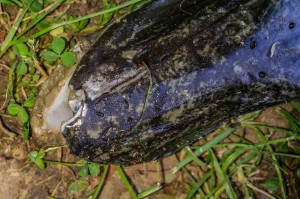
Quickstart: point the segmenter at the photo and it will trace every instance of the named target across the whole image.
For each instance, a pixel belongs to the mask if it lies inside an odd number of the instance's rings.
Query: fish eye
[[[263,71],[262,71],[258,73],[259,77],[261,78],[265,78],[267,75],[267,73]]]
[[[294,23],[293,21],[289,23],[289,29],[294,29],[295,25],[296,25],[295,22]]]

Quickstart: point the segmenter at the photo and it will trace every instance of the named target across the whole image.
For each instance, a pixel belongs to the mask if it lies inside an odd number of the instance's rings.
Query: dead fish
[[[182,148],[194,142],[216,129],[229,118],[289,101],[300,96],[300,29],[298,25],[300,17],[300,0],[206,0],[202,1],[192,0],[157,0],[147,4],[125,16],[107,28],[81,60],[69,83],[70,92],[69,103],[73,112],[73,118],[62,124],[62,131],[72,152],[78,156],[92,162],[107,164],[130,165],[159,159],[173,154]]]

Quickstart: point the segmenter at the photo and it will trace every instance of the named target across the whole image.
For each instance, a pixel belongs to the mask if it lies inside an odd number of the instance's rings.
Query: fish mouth
[[[75,107],[78,108],[76,114],[70,119],[62,123],[61,128],[60,126],[60,131],[64,133],[66,128],[74,127],[72,126],[67,126],[70,124],[75,122],[73,121],[78,121],[76,123],[78,124],[76,125],[81,125],[79,124],[81,120],[80,119],[81,115],[82,117],[82,113],[84,106],[82,105],[78,106],[80,107]]]
[[[63,66],[58,66],[53,72],[53,73],[43,84],[40,91],[34,108],[32,114],[31,121],[30,121],[33,133],[38,137],[42,136],[46,133],[51,132],[56,133],[60,133],[60,129],[62,122],[66,121],[73,117],[73,112],[68,103],[69,91],[68,83],[75,69],[76,68],[67,68]]]
[[[130,85],[140,85],[143,81],[151,79],[151,75],[149,72],[149,70],[145,64],[140,64],[130,63],[130,67],[122,71],[122,73],[117,75],[109,75],[106,70],[111,67],[117,70],[114,63],[110,64],[102,64],[102,69],[96,73],[91,74],[87,81],[83,84],[81,88],[76,90],[72,84],[69,84],[69,93],[68,104],[72,111],[74,116],[68,120],[62,123],[61,128],[61,132],[65,132],[65,128],[67,128],[69,124],[74,123],[74,121],[80,118],[85,118],[87,113],[88,108],[87,103],[93,103],[97,104],[97,101],[106,97],[107,96],[117,95],[120,93]],[[103,73],[104,69],[106,72]],[[112,72],[112,69],[109,71]]]

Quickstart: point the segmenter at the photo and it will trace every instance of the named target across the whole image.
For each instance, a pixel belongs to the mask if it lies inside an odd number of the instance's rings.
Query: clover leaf
[[[79,176],[83,177],[87,177],[89,173],[93,178],[94,178],[98,176],[100,172],[100,164],[94,163],[86,163],[80,170],[78,174],[79,174]]]
[[[20,61],[17,66],[16,70],[18,75],[24,75],[28,72],[28,68],[26,64],[27,63],[25,63],[22,61]]]
[[[25,123],[29,120],[29,116],[25,109],[21,106],[15,103],[12,103],[8,105],[7,110],[10,115],[17,116],[20,120],[21,121],[24,123]]]
[[[45,168],[45,164],[43,158],[44,158],[46,154],[42,148],[40,151],[31,151],[29,155],[30,160],[33,162],[41,169]]]
[[[65,48],[65,43],[64,39],[60,38],[55,38],[52,42],[52,47],[53,51],[59,55],[62,53]]]
[[[91,163],[89,164],[88,165],[89,171],[91,176],[94,178],[98,176],[100,172],[100,165],[95,163]]]
[[[46,50],[43,55],[44,59],[50,62],[54,62],[58,60],[60,58],[61,61],[64,66],[69,67],[75,64],[76,62],[76,57],[74,53],[70,51],[65,50],[66,46],[65,40],[62,38],[56,38],[52,41],[51,48],[52,46],[52,50]]]
[[[13,48],[18,55],[20,56],[24,56],[28,55],[29,51],[29,50],[26,44],[22,43],[17,43],[19,44],[15,44],[13,47]]]
[[[76,57],[75,54],[69,51],[65,52],[61,55],[61,60],[63,65],[67,67],[73,66],[74,65],[76,61]]]
[[[59,56],[54,52],[52,51],[48,51],[48,50],[44,52],[43,56],[47,61],[52,62],[56,61],[57,60]]]

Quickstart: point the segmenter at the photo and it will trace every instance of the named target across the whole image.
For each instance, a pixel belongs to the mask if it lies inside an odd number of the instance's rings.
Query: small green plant
[[[280,190],[280,183],[278,178],[276,177],[271,177],[265,181],[262,185],[265,189],[272,191],[275,191]]]
[[[40,149],[39,151],[31,151],[29,155],[31,161],[37,165],[40,169],[44,169],[45,168],[45,164],[43,158],[44,158],[46,154],[44,149]]]
[[[89,175],[93,178],[96,178],[100,173],[102,165],[95,163],[90,163],[86,162],[81,168],[78,174],[80,177],[79,179],[72,183],[69,187],[69,191],[70,193],[74,193],[74,192],[87,189],[87,188],[89,185],[88,179]],[[96,190],[92,190],[92,192],[86,192],[86,195],[91,195]],[[106,178],[104,177],[103,177],[103,173],[101,178]],[[104,172],[105,177],[106,175],[106,172]],[[108,166],[103,166],[106,167]]]
[[[73,193],[80,190],[84,190],[88,188],[89,184],[87,180],[85,180],[81,179],[77,180],[70,185],[68,189],[69,192],[72,193]]]
[[[74,33],[77,33],[84,29],[88,24],[89,23],[89,19],[84,19],[86,20],[82,20],[72,24],[66,26],[66,28],[70,30]],[[78,18],[77,16],[67,15],[67,19],[68,21],[73,20],[79,19]]]
[[[9,74],[9,79],[8,92],[10,99],[10,103],[7,108],[7,111],[10,115],[15,116],[23,123],[24,139],[27,140],[28,138],[30,128],[29,121],[29,115],[28,113],[34,105],[36,100],[36,96],[35,96],[38,91],[37,87],[35,86],[36,82],[40,79],[40,76],[32,65],[33,61],[36,57],[35,53],[34,48],[29,48],[25,43],[20,43],[13,46],[12,59],[15,59],[15,63],[11,66]]]
[[[45,164],[64,165],[62,166],[80,166],[80,167],[86,164],[86,161],[79,161],[75,163],[61,162],[53,161],[44,159],[47,153],[47,152],[55,150],[64,147],[62,146],[58,146],[54,147],[50,147],[46,149],[43,149],[43,148],[38,151],[35,150],[30,152],[29,155],[29,159],[34,163],[41,169],[45,169]]]
[[[113,17],[115,13],[116,12],[109,12],[111,13],[107,13],[99,16],[98,21],[98,25],[101,27],[105,26]],[[116,3],[109,3],[109,1],[107,0],[103,0],[103,3],[104,9],[108,9],[112,8],[116,6]]]
[[[24,3],[26,7],[29,7],[29,10],[32,12],[38,12],[42,10],[44,6],[44,0],[43,1],[37,0],[23,0]],[[24,7],[22,1],[16,0],[0,0],[0,4],[1,3],[12,6],[20,8],[20,7]]]
[[[24,123],[26,123],[29,119],[28,113],[26,111],[24,107],[18,104],[14,103],[10,103],[7,108],[9,114],[11,114],[13,116],[17,116],[20,120],[21,121]]]
[[[31,12],[38,12],[42,10],[44,6],[44,0],[40,1],[41,0],[23,0],[25,5],[28,7],[29,6],[30,6],[29,9]]]
[[[0,0],[0,3],[6,4],[11,6],[18,7],[23,7],[23,5],[21,1],[15,0]]]
[[[62,38],[56,38],[52,41],[51,48],[52,46],[52,50],[46,50],[43,55],[44,58],[49,62],[55,62],[59,59],[60,59],[63,65],[67,67],[73,66],[74,65],[76,61],[76,57],[74,53],[70,51],[66,50],[66,44],[64,39]]]
[[[100,172],[100,164],[92,163],[87,163],[80,169],[79,174],[82,177],[87,177],[89,173],[93,178],[94,178],[98,176]]]

